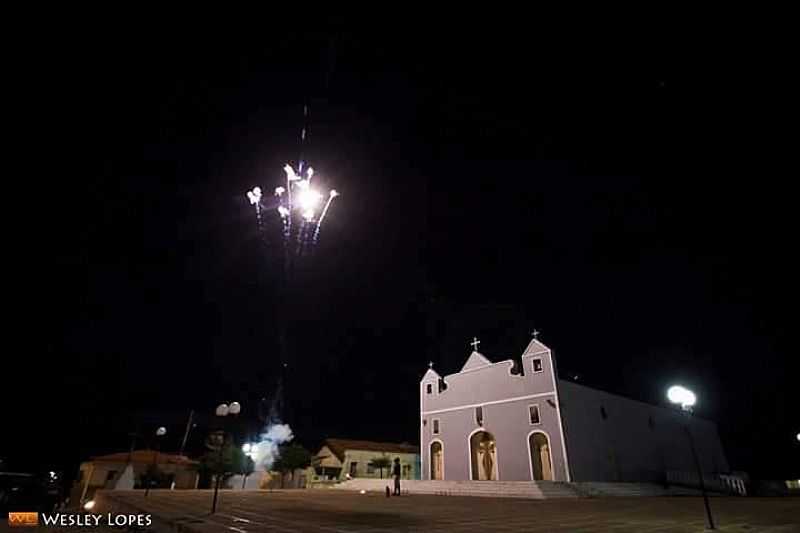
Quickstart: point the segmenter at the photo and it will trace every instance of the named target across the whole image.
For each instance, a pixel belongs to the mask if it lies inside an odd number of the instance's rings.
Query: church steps
[[[441,481],[403,480],[402,485],[403,492],[411,494],[423,494],[465,496],[503,497],[536,499],[559,498],[575,498],[579,495],[566,484],[550,482],[519,481],[515,482],[491,481]],[[338,484],[334,488],[340,490],[379,492],[385,491],[385,487],[393,488],[393,481],[389,479],[367,479],[363,478],[348,481]]]
[[[420,494],[460,496],[494,497],[540,499],[591,497],[642,497],[696,495],[696,490],[650,483],[596,482],[586,482],[570,483],[545,481],[452,481],[402,480],[401,485],[404,494]],[[384,492],[387,486],[392,489],[394,480],[390,479],[357,478],[334,485],[333,489],[353,491]]]

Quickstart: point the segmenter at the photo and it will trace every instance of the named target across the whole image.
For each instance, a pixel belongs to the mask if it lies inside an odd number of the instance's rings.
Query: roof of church
[[[536,338],[533,338],[528,345],[522,355],[539,353],[544,352],[550,350],[546,345]]]
[[[473,350],[464,364],[457,373],[490,366],[496,364],[480,352]],[[522,356],[538,354],[550,351],[550,348],[542,342],[534,337],[529,343],[523,352]],[[423,376],[421,381],[425,381],[428,378],[433,377],[438,378],[442,377],[433,369],[433,364],[431,363],[429,368]],[[513,360],[500,361],[503,363]]]
[[[480,353],[474,350],[470,355],[460,371],[462,372],[476,368],[488,366],[492,364],[490,360]]]
[[[92,457],[90,461],[97,462],[108,462],[127,463],[129,460],[133,463],[153,463],[156,459],[159,464],[176,464],[193,465],[198,463],[185,456],[160,452],[147,449],[145,450],[136,450],[131,453],[127,452],[122,452],[99,456]]]
[[[390,443],[360,440],[340,439],[327,439],[323,442],[323,446],[326,446],[343,462],[346,450],[370,451],[390,453],[419,453],[419,448],[414,445],[403,443],[405,444]]]

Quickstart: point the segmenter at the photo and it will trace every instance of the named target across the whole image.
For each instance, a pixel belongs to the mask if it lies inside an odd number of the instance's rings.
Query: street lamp
[[[258,443],[252,443],[248,442],[243,444],[242,449],[243,452],[246,457],[252,460],[254,460],[258,450]],[[245,489],[246,485],[246,480],[248,476],[247,470],[245,466],[242,473],[242,489]],[[244,462],[247,463],[247,461]]]
[[[157,470],[157,464],[158,454],[160,446],[160,441],[159,437],[163,437],[167,432],[166,428],[162,426],[156,430],[155,435],[156,436],[154,450],[155,448],[151,475],[154,477]],[[149,494],[150,487],[155,480],[150,478],[150,475],[148,475],[147,483],[144,496],[147,497]]]
[[[688,438],[693,458],[696,468],[709,526],[711,530],[716,529],[713,519],[707,494],[705,487],[702,469],[700,463],[696,450],[688,419],[691,416],[693,407],[696,402],[696,396],[691,390],[678,385],[670,387],[667,392],[667,396],[670,402],[680,405],[682,411],[687,417],[684,424],[684,428]]]
[[[215,410],[216,415],[223,418],[223,424],[222,435],[219,446],[218,460],[219,468],[215,482],[214,494],[212,504],[211,515],[216,512],[219,488],[221,480],[224,474],[223,455],[223,451],[225,443],[226,434],[224,421],[228,415],[234,416],[240,413],[241,409],[241,405],[237,402],[233,402],[229,404],[221,403]]]

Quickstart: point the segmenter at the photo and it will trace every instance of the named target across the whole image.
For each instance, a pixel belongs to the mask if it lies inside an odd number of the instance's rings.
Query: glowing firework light
[[[299,256],[303,255],[312,249],[317,243],[322,225],[333,200],[339,193],[335,190],[331,190],[328,195],[327,201],[323,204],[324,195],[312,184],[314,169],[309,167],[303,171],[302,161],[297,170],[288,163],[284,167],[286,178],[286,185],[275,188],[274,193],[277,200],[276,210],[283,224],[283,233],[284,245],[287,251],[292,241],[296,242],[295,254]],[[265,208],[262,199],[261,187],[254,187],[247,195],[249,202],[255,209],[259,230],[262,230],[262,212]]]

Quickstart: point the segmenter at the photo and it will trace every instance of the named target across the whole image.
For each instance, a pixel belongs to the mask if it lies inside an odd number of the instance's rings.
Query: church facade
[[[570,481],[663,481],[667,472],[694,472],[695,466],[686,430],[691,432],[704,473],[727,474],[728,466],[714,423],[675,410],[651,405],[558,379],[552,350],[534,338],[525,350],[519,363],[509,360],[493,363],[478,351],[473,351],[459,372],[442,377],[431,367],[420,381],[420,431],[422,480],[493,480],[514,481],[537,480]]]

